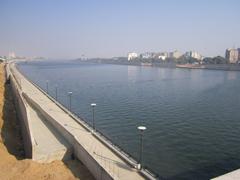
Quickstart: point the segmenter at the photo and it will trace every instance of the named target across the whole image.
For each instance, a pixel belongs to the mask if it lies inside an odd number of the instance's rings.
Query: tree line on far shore
[[[95,62],[118,63],[125,64],[138,64],[143,63],[162,64],[166,63],[175,64],[214,64],[229,64],[229,61],[225,58],[221,56],[211,57],[206,57],[201,60],[199,60],[195,58],[183,56],[179,57],[181,58],[167,58],[164,60],[156,58],[140,58],[140,57],[133,59],[129,61],[128,60],[126,57],[121,57],[104,59],[102,58],[96,58],[88,59],[88,61]],[[80,60],[82,59],[77,59]]]
[[[196,59],[196,58],[182,56],[179,58],[166,58],[165,60],[154,58],[149,58],[145,59],[141,58],[137,58],[130,61],[135,62],[152,63],[170,63],[181,64],[185,64],[189,63],[192,64],[196,63],[207,64],[227,64],[229,63],[227,59],[223,57],[219,56],[213,57],[207,57],[201,60]]]

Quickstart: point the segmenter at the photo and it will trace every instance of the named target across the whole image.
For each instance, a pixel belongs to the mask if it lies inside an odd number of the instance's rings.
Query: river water
[[[147,129],[144,134],[143,165],[155,172],[163,179],[209,179],[239,168],[240,166],[240,72],[205,70],[173,69],[150,67],[84,63],[76,61],[34,61],[36,62],[20,63],[19,68],[26,76],[46,91],[46,80],[48,80],[48,89],[50,96],[55,97],[56,85],[58,93],[58,101],[67,107],[69,106],[69,91],[73,92],[72,97],[72,112],[84,118],[90,125],[92,121],[92,114],[91,103],[96,103],[95,114],[95,120],[96,128],[137,160],[139,156],[139,134],[136,127],[143,124]]]

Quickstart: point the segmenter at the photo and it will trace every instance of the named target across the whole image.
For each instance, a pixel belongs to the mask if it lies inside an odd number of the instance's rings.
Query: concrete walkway
[[[45,119],[42,115],[37,113],[30,105],[29,108],[29,114],[30,126],[31,126],[34,139],[36,145],[34,147],[34,151],[32,159],[37,161],[46,163],[47,162],[51,162],[55,160],[61,160],[70,159],[71,157],[72,150],[70,146],[52,126]]]
[[[239,180],[240,178],[240,169],[233,171],[228,173],[212,179],[213,180]]]
[[[16,69],[14,65],[11,65],[12,69],[17,79],[21,80],[21,86],[22,90],[28,97],[32,99],[32,101],[37,103],[40,108],[47,113],[50,117],[56,121],[57,125],[64,129],[67,133],[71,134],[75,139],[97,162],[107,172],[115,179],[120,179],[139,180],[144,179],[138,172],[135,168],[133,168],[120,158],[101,142],[90,132],[86,130],[86,129],[54,103],[46,96],[32,84],[21,75]],[[48,136],[42,136],[44,137],[39,137],[39,140],[44,139]],[[38,133],[42,134],[40,128]],[[36,114],[32,113],[33,116],[36,116]],[[42,128],[44,125],[42,123]],[[49,146],[47,144],[46,148]],[[44,152],[44,150],[41,151]]]
[[[24,147],[27,148],[32,149],[31,154],[28,154],[29,157],[38,162],[48,163],[57,160],[66,160],[71,158],[72,148],[68,142],[62,137],[48,121],[46,121],[45,117],[34,108],[31,102],[27,99],[23,98],[24,93],[19,86],[20,84],[15,80],[18,78],[12,78],[12,87],[17,94],[15,98],[17,104],[19,101],[23,102],[18,105],[22,107],[18,109],[25,109],[25,111],[19,112],[22,116],[26,117],[25,121],[29,121],[26,124],[22,122],[24,125],[22,126],[30,126],[25,129],[29,129],[28,135],[30,134],[31,147]],[[9,68],[7,65],[7,71],[9,74]],[[26,131],[24,136],[28,136]]]

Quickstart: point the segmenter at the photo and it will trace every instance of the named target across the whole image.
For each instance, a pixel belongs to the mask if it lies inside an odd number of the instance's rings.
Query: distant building
[[[15,59],[16,57],[15,53],[13,52],[9,52],[8,58],[11,59]]]
[[[135,59],[138,57],[137,53],[133,52],[129,53],[128,54],[128,61]]]
[[[166,52],[161,52],[159,53],[155,53],[154,58],[163,60],[167,60],[165,59],[168,58],[168,53]]]
[[[146,53],[142,53],[140,56],[141,58],[146,59],[154,58],[156,54],[157,53],[149,52],[144,52]]]
[[[227,49],[225,54],[225,58],[231,63],[237,63],[237,62],[239,59],[239,49]]]
[[[158,55],[158,57],[157,58],[162,60],[166,60],[167,56],[165,55],[160,55],[162,54]]]
[[[166,58],[169,57],[169,53],[167,52],[166,52],[159,53],[163,56],[166,56]]]
[[[169,53],[169,57],[172,58],[177,59],[181,57],[183,55],[178,51],[177,50]]]
[[[203,58],[203,57],[200,53],[193,51],[188,51],[190,52],[186,52],[185,55],[185,56],[190,58],[194,58],[198,60],[202,60]]]
[[[238,61],[240,61],[240,48],[238,48]]]

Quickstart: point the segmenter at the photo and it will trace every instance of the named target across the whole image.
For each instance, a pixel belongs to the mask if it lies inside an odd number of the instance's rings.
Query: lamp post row
[[[143,136],[144,132],[147,128],[144,126],[138,126],[137,129],[139,130],[140,134],[140,139],[139,156],[139,162],[137,167],[140,171],[142,168],[143,161],[142,163],[142,161],[143,157],[142,159],[143,149]],[[96,130],[95,125],[95,111],[96,103],[92,103],[91,105],[92,109],[92,126],[94,132]],[[72,99],[72,92],[70,91],[68,92],[69,100],[69,111],[71,111],[72,101],[71,103]],[[58,97],[58,86],[56,86],[55,89],[55,98],[57,101]],[[46,84],[46,88],[48,94],[49,92],[48,85],[49,81],[47,79]]]

